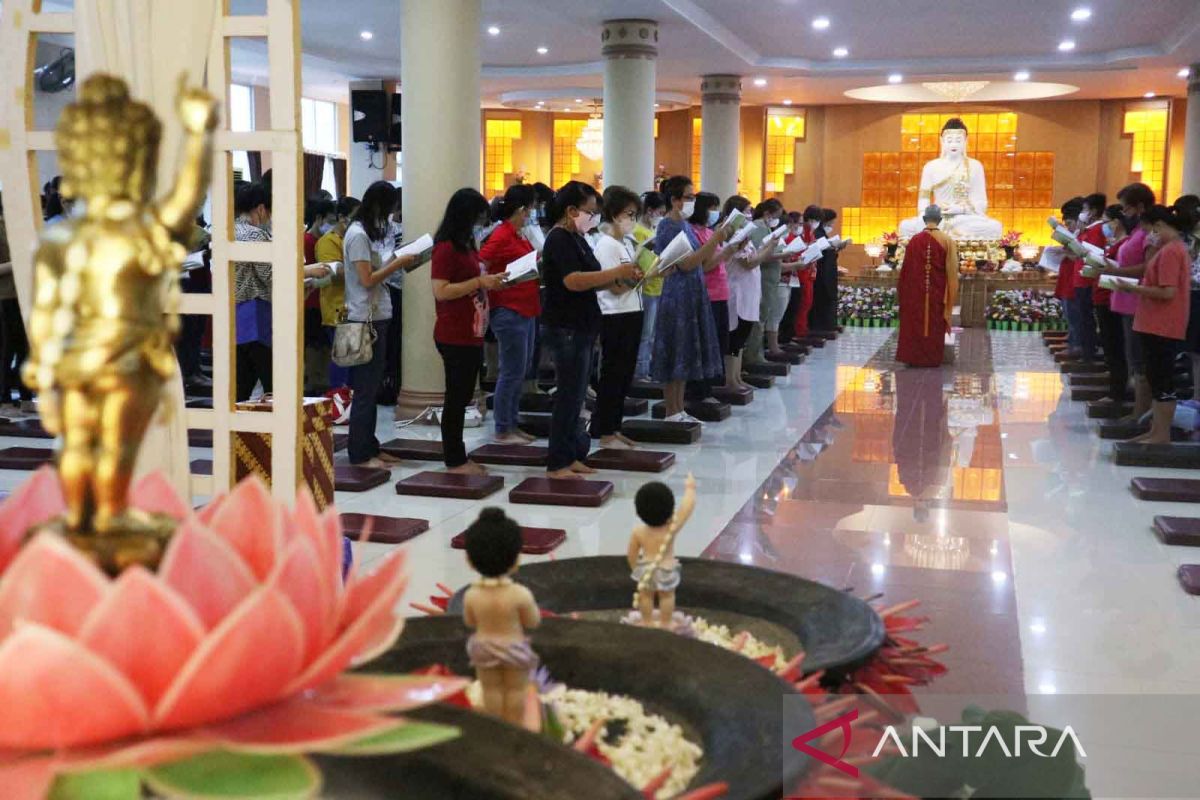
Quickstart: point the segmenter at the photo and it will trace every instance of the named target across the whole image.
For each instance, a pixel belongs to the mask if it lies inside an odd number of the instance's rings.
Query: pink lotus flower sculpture
[[[460,692],[466,682],[452,677],[342,674],[347,667],[366,662],[396,641],[404,622],[395,609],[407,583],[403,551],[391,552],[372,573],[341,576],[341,531],[336,511],[318,514],[309,495],[302,493],[291,511],[276,503],[261,482],[250,478],[194,515],[158,475],[143,479],[130,494],[135,508],[169,514],[181,521],[156,574],[136,566],[111,579],[58,535],[44,532],[23,544],[26,530],[59,514],[65,508],[57,473],[45,467],[0,506],[0,785],[7,800],[53,796],[139,798],[143,782],[159,795],[203,797],[234,787],[253,787],[246,796],[310,796],[320,789],[320,774],[301,753],[377,754],[404,751],[454,738],[456,729],[409,721],[381,713],[411,709]]]

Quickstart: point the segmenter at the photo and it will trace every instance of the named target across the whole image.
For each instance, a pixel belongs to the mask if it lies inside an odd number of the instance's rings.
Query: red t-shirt
[[[436,319],[434,330],[434,338],[437,343],[455,345],[482,345],[482,327],[479,323],[479,314],[487,314],[483,292],[474,292],[465,296],[449,301],[435,301]],[[435,244],[432,255],[431,276],[432,280],[444,280],[452,284],[466,281],[479,277],[483,272],[478,253],[473,249],[461,252],[449,240]]]
[[[504,273],[510,263],[534,250],[533,245],[525,239],[509,221],[505,221],[495,228],[484,244],[479,254],[489,274]],[[539,286],[537,281],[528,281],[512,287],[488,293],[490,308],[505,307],[529,319],[540,316],[540,305]]]
[[[1176,291],[1174,297],[1169,300],[1156,299],[1140,294],[1133,326],[1134,331],[1177,340],[1185,339],[1190,307],[1190,260],[1187,248],[1181,240],[1176,239],[1161,249],[1150,261],[1141,282],[1143,286],[1159,287],[1174,286]]]
[[[1069,300],[1074,298],[1074,274],[1080,263],[1078,259],[1064,257],[1060,264],[1059,271],[1056,279],[1055,296],[1061,300]]]
[[[1100,288],[1098,282],[1093,291],[1093,305],[1106,306],[1110,305],[1112,291],[1107,289]],[[1125,236],[1120,239],[1108,245],[1105,251],[1105,257],[1116,261],[1118,251],[1125,240]]]
[[[1103,230],[1103,223],[1099,222],[1090,226],[1078,235],[1079,242],[1091,244],[1104,249],[1107,243]],[[1096,279],[1092,278],[1087,278],[1082,275],[1082,268],[1087,265],[1079,259],[1074,270],[1073,288],[1086,288],[1094,286]]]

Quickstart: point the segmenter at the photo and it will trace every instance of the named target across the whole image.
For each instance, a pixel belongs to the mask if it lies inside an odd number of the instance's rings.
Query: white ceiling
[[[1076,85],[1081,90],[1067,98],[1139,98],[1145,91],[1181,97],[1187,89],[1178,69],[1200,60],[1200,0],[768,0],[485,0],[478,40],[452,44],[456,47],[479,46],[482,55],[484,103],[498,106],[502,93],[547,91],[547,97],[588,90],[598,97],[603,81],[599,34],[602,21],[626,16],[659,21],[658,91],[683,94],[698,102],[699,75],[724,72],[744,75],[744,102],[814,104],[861,102],[845,97],[844,91],[886,83],[886,75],[899,71],[907,82],[966,77],[1007,81],[1018,68],[1031,71],[1033,80]],[[441,2],[434,0],[301,0],[304,91],[310,96],[343,99],[350,79],[399,79],[399,36],[402,2]],[[233,72],[240,80],[258,80],[265,76],[265,49],[248,42],[234,49]],[[266,0],[231,0],[235,13],[262,13]],[[1072,22],[1071,12],[1084,5],[1093,11],[1087,22]],[[831,19],[828,30],[813,30],[811,20],[820,15]],[[1056,45],[1067,37],[1077,42],[1073,52],[1059,53]],[[837,45],[849,48],[849,56],[839,59],[830,54]],[[502,28],[499,37],[486,34],[489,24]],[[374,32],[371,42],[359,38],[363,29]],[[765,88],[753,85],[755,76],[768,79]],[[535,53],[540,44],[550,48],[546,56]]]

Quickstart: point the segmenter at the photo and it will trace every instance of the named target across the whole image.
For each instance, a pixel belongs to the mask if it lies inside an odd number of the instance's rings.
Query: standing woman
[[[1128,368],[1121,315],[1111,308],[1112,292],[1097,285],[1093,289],[1094,314],[1098,325],[1103,356],[1109,375],[1109,395],[1096,402],[1103,404],[1123,403],[1128,386]],[[1114,204],[1104,210],[1102,232],[1106,238],[1105,257],[1115,261],[1121,248],[1129,234],[1129,220],[1124,216],[1121,205]],[[1193,311],[1200,304],[1193,303]]]
[[[377,181],[368,188],[343,238],[343,271],[345,275],[346,320],[356,322],[371,322],[377,334],[371,361],[350,368],[349,379],[353,399],[350,411],[348,453],[350,464],[377,467],[391,466],[397,460],[381,452],[376,433],[377,409],[376,399],[387,361],[383,345],[393,316],[391,298],[384,283],[389,276],[420,261],[420,254],[383,261],[378,244],[389,236],[389,218],[395,204],[396,189],[387,181]]]
[[[489,207],[484,196],[474,189],[464,188],[452,194],[434,238],[431,275],[436,311],[434,341],[444,363],[445,391],[442,414],[440,420],[444,461],[448,472],[479,475],[486,474],[485,467],[468,460],[463,435],[466,408],[472,401],[483,358],[483,336],[488,323],[487,292],[502,288],[502,274],[484,274],[477,246],[478,233],[487,224]]]
[[[760,265],[763,261],[772,258],[778,241],[773,240],[758,253],[748,241],[726,262],[727,277],[729,289],[728,313],[729,319],[729,347],[725,355],[725,385],[727,389],[743,389],[750,388],[741,378],[742,353],[755,325],[759,322],[762,286]],[[751,205],[747,198],[735,195],[727,200],[721,215],[726,219],[735,209],[749,216]]]
[[[621,433],[624,401],[634,376],[643,325],[642,299],[639,291],[629,282],[620,281],[598,291],[597,296],[602,315],[600,376],[595,411],[591,418],[590,433],[605,448],[632,449],[636,444]],[[609,186],[604,192],[600,239],[593,251],[601,269],[609,269],[633,262],[635,250],[633,234],[640,203],[636,194],[622,186]]]
[[[601,326],[601,314],[595,290],[612,286],[619,280],[639,280],[640,272],[635,265],[627,263],[603,270],[583,234],[595,227],[599,216],[599,195],[591,185],[571,180],[559,190],[549,212],[554,226],[546,236],[542,266],[545,294],[542,322],[543,344],[551,353],[555,369],[556,393],[552,412],[547,471],[550,478],[572,478],[595,472],[583,463],[590,449],[590,438],[579,422],[588,385],[594,345]]]
[[[729,352],[729,300],[730,294],[725,261],[732,256],[737,246],[720,249],[702,265],[705,286],[717,336],[719,352],[723,358]],[[712,193],[702,191],[696,194],[695,208],[689,220],[694,233],[702,245],[708,241],[721,219],[720,198]],[[717,379],[728,385],[728,376],[718,374]]]
[[[497,442],[508,444],[527,444],[535,438],[518,429],[519,407],[523,384],[533,356],[537,322],[541,309],[538,281],[528,281],[507,288],[503,287],[489,293],[489,323],[498,345],[498,374],[494,396],[495,437]],[[512,262],[534,251],[534,247],[525,237],[523,232],[532,218],[536,203],[534,187],[527,185],[514,185],[507,190],[500,204],[499,213],[501,221],[484,244],[479,253],[489,274],[503,274]]]
[[[812,288],[812,308],[809,315],[809,327],[813,332],[825,334],[837,331],[837,318],[838,252],[836,248],[830,247],[822,255],[815,267]],[[814,239],[828,238],[829,234],[827,225],[831,223],[827,210],[815,207],[817,220],[813,231]],[[805,214],[806,220],[810,213],[806,210]]]
[[[663,277],[647,277],[643,282],[642,288],[643,320],[642,335],[638,353],[635,380],[648,381],[658,305],[662,293]],[[648,240],[653,240],[659,223],[665,214],[665,202],[659,192],[651,191],[643,194],[641,198],[642,211],[634,232],[635,245],[640,246]]]
[[[1187,329],[1190,303],[1191,259],[1182,237],[1191,232],[1195,224],[1188,211],[1158,205],[1149,210],[1142,220],[1151,226],[1159,244],[1159,250],[1150,260],[1140,284],[1118,291],[1129,291],[1140,297],[1132,328],[1140,337],[1146,376],[1152,393],[1152,418],[1150,431],[1134,440],[1150,443],[1169,443],[1171,426],[1176,404],[1174,380],[1174,362]]]
[[[782,264],[778,256],[764,260],[760,265],[761,291],[760,322],[752,331],[747,345],[746,360],[753,364],[763,362],[763,333],[766,332],[767,350],[771,355],[779,356],[783,353],[778,346],[778,325],[785,309],[778,307],[779,296],[777,290],[781,280]],[[756,226],[749,236],[751,242],[760,252],[764,251],[764,241],[780,223],[783,212],[783,205],[773,197],[758,203],[752,215]]]
[[[719,344],[701,268],[711,260],[731,234],[728,228],[716,230],[705,243],[701,243],[688,220],[695,212],[696,198],[691,179],[685,176],[676,176],[663,181],[662,192],[669,210],[659,225],[656,236],[656,251],[662,253],[670,242],[682,232],[693,247],[693,252],[673,265],[666,274],[659,306],[651,368],[651,378],[664,385],[666,419],[670,421],[698,421],[684,412],[684,388],[687,381],[710,381],[720,375],[723,367]]]

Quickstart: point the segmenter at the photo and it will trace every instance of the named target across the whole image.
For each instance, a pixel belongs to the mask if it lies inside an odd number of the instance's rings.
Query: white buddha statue
[[[987,204],[986,181],[982,163],[966,155],[968,132],[964,123],[958,117],[947,121],[941,132],[941,156],[926,163],[922,171],[916,216],[902,222],[898,230],[901,237],[910,238],[925,229],[922,217],[925,208],[933,202],[943,210],[942,230],[956,239],[992,240],[1002,238],[1003,225],[998,221],[986,216]]]

